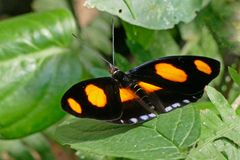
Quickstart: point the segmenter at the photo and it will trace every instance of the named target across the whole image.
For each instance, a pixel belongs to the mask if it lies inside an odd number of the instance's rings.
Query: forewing
[[[208,84],[212,80],[219,74],[220,67],[220,63],[216,60],[210,58],[197,56],[169,56],[171,57],[166,57],[158,59],[153,61],[147,62],[131,70],[126,73],[132,78],[139,82],[146,82],[154,85],[163,89],[164,90],[176,93],[187,94],[194,94],[203,90],[204,86]]]
[[[76,84],[69,89],[64,95],[61,102],[62,106],[62,107],[65,111],[78,117],[92,118],[102,120],[112,120],[117,119],[121,116],[122,112],[121,102],[119,94],[119,87],[116,81],[113,79],[109,77],[101,77],[103,78],[99,78],[87,80]]]

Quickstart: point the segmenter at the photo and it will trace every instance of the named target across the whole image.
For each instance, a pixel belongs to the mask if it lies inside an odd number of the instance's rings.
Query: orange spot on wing
[[[119,90],[121,102],[124,102],[132,100],[136,98],[137,98],[134,92],[131,90],[127,88],[120,88],[120,90]]]
[[[68,98],[67,101],[71,109],[75,112],[80,113],[78,114],[82,113],[82,109],[79,103],[72,98]]]
[[[168,81],[179,82],[185,82],[187,79],[187,75],[184,70],[180,69],[176,67],[171,64],[165,63],[158,63],[160,64],[156,64],[155,67],[156,73],[165,79],[170,80]]]
[[[105,107],[105,106],[107,103],[107,98],[104,92],[104,90],[92,84],[88,84],[90,85],[87,85],[85,89],[85,93],[87,94],[88,100],[91,104],[95,106],[100,108]]]
[[[202,72],[207,74],[211,74],[212,72],[211,68],[208,64],[201,60],[195,60],[194,63],[197,69]]]
[[[159,90],[163,89],[162,88],[148,83],[144,82],[138,82],[138,84],[144,91],[149,92],[153,92]]]

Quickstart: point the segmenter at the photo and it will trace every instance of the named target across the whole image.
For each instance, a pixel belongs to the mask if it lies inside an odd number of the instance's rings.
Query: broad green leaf
[[[198,112],[195,112],[194,105],[190,105],[182,109],[178,109],[170,113],[159,115],[157,118],[145,123],[138,125],[118,125],[95,120],[83,119],[73,119],[69,121],[66,121],[57,128],[56,135],[59,141],[63,144],[68,144],[74,149],[80,152],[83,151],[103,155],[128,158],[139,159],[180,159],[185,157],[188,146],[189,147],[197,140],[200,134],[200,122]]]
[[[230,67],[228,67],[229,75],[230,73],[231,77],[238,86],[240,86],[240,75],[234,68]]]
[[[75,30],[74,20],[71,14],[66,10],[57,10],[53,11],[28,14],[0,22],[0,87],[0,138],[15,138],[25,136],[43,129],[54,123],[64,116],[64,112],[60,109],[60,101],[61,97],[68,87],[79,80],[81,75],[81,66],[79,62],[79,55],[72,52],[70,48],[73,40],[72,34]]]
[[[96,154],[91,152],[81,151],[77,151],[76,154],[79,158],[79,160],[119,160],[114,158],[115,157],[110,157],[102,155]],[[126,160],[124,159],[120,158],[122,159],[118,159],[121,160]]]
[[[240,155],[239,149],[240,143],[240,119],[233,110],[225,98],[221,94],[211,87],[207,87],[206,89],[208,96],[213,104],[214,104],[216,109],[217,109],[218,113],[212,111],[207,109],[202,111],[201,114],[202,126],[202,130],[200,138],[196,148],[193,148],[188,156],[188,159],[235,159],[237,160]],[[227,148],[224,148],[223,145],[227,146]]]
[[[96,8],[102,11],[105,11],[111,14],[118,16],[125,21],[129,23],[147,28],[154,29],[165,29],[172,28],[176,24],[180,22],[185,22],[185,23],[189,22],[196,16],[196,12],[206,5],[210,0],[183,0],[179,1],[171,0],[166,1],[162,0],[161,1],[157,0],[130,0],[132,1],[124,0],[114,0],[116,1],[108,0],[87,0],[85,5],[91,8]]]
[[[54,156],[52,152],[49,150],[51,150],[50,145],[46,138],[43,135],[39,134],[36,134],[29,136],[22,139],[14,140],[0,140],[0,158],[3,153],[7,154],[10,158],[20,160],[33,160],[37,158],[38,157],[42,159],[50,160],[54,160]]]
[[[128,8],[131,13],[132,16],[135,20],[135,15],[133,11],[132,2],[131,0],[123,0],[125,4],[126,4]]]

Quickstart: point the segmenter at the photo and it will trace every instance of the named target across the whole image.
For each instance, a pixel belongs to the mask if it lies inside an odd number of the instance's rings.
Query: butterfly
[[[169,56],[150,61],[143,64],[126,72],[121,71],[114,65],[110,64],[110,69],[111,77],[103,77],[82,81],[72,86],[63,96],[61,103],[63,110],[75,116],[85,118],[91,118],[100,120],[104,120],[109,122],[123,124],[133,124],[145,122],[153,118],[162,113],[166,113],[195,101],[202,97],[204,91],[204,87],[210,82],[219,74],[220,66],[220,62],[214,59],[200,56]]]

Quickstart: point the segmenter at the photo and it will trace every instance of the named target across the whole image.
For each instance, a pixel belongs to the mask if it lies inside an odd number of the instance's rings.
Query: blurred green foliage
[[[74,2],[67,0],[61,0],[54,2],[39,0],[33,0],[33,13],[10,18],[0,21],[0,140],[0,159],[21,159],[28,160],[40,158],[45,159],[58,159],[52,151],[52,141],[56,140],[62,144],[67,144],[76,150],[76,159],[98,160],[125,159],[224,159],[239,159],[240,155],[239,132],[240,80],[240,2],[236,0],[185,0],[181,1],[133,0],[114,1],[108,0],[97,1],[93,0],[86,0],[86,6],[96,7],[100,11],[86,27],[80,27],[75,15]],[[69,118],[56,128],[56,134],[46,131],[48,127],[55,129],[55,123],[60,121],[65,114],[60,107],[60,100],[65,91],[76,82],[90,78],[108,75],[107,68],[100,56],[111,59],[111,23],[112,15],[115,15],[116,63],[119,68],[125,71],[146,61],[170,55],[198,55],[211,57],[221,61],[221,74],[212,84],[218,91],[211,87],[206,87],[207,94],[211,101],[207,101],[206,95],[201,101],[170,113],[161,115],[157,118],[138,126],[118,126],[99,121],[84,119]],[[125,34],[117,34],[117,30],[123,30]],[[127,54],[121,51],[127,49]]]

